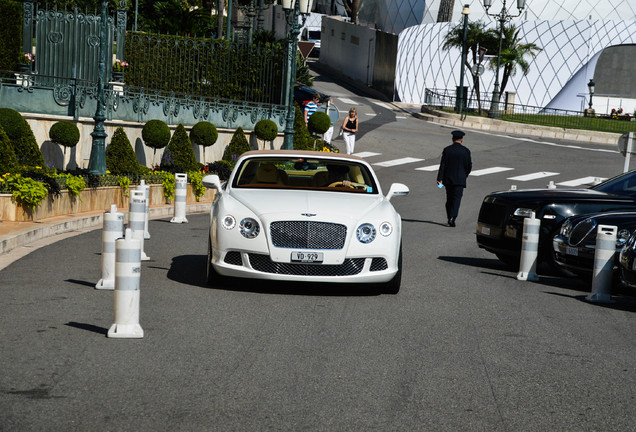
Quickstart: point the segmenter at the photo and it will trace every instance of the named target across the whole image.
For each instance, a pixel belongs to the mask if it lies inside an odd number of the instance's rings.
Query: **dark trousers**
[[[463,195],[464,187],[460,186],[451,186],[445,185],[446,193],[447,200],[445,206],[448,219],[455,218],[458,216],[459,209],[461,201]]]

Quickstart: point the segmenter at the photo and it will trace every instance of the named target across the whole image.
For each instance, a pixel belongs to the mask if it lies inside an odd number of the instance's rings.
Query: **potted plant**
[[[31,72],[32,68],[32,63],[34,62],[35,58],[34,54],[28,53],[24,53],[20,58],[20,60],[18,64],[18,72],[22,73],[26,73]]]
[[[118,82],[123,82],[124,77],[124,73],[126,69],[129,65],[128,63],[117,58],[113,64],[112,75],[113,81]]]

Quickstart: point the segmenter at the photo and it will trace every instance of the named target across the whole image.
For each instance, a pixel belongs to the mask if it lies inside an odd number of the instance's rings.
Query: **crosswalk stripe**
[[[351,105],[358,105],[358,103],[348,98],[340,97],[338,99],[346,104]]]
[[[515,168],[499,167],[492,167],[471,172],[469,176],[480,176],[485,175],[512,170]]]
[[[410,163],[422,161],[423,159],[407,157],[403,158],[391,160],[373,164],[379,166],[388,167],[400,165]]]
[[[364,158],[376,156],[381,155],[381,153],[369,152],[360,152],[358,153],[354,153],[354,155],[359,157]]]
[[[435,165],[433,165],[424,167],[416,168],[416,170],[427,171],[437,171],[439,168],[439,164]]]
[[[573,187],[582,185],[593,184],[597,184],[607,179],[605,178],[587,176],[589,177],[585,177],[564,182],[557,183],[558,186]]]
[[[393,109],[392,108],[385,104],[381,102],[373,101],[374,104],[379,106],[385,109],[389,110]]]
[[[519,181],[528,181],[557,175],[560,173],[550,172],[537,172],[535,173],[534,173],[508,178],[508,180]]]
[[[408,117],[402,116],[396,116],[396,119],[405,119]]]

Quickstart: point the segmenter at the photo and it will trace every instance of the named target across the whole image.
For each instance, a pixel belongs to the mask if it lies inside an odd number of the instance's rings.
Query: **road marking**
[[[557,175],[560,173],[550,172],[537,172],[535,173],[534,173],[508,178],[508,180],[519,181],[528,181]]]
[[[514,168],[500,167],[492,167],[471,172],[469,176],[481,176],[505,171],[514,170]]]
[[[396,119],[405,119],[408,117],[402,116],[396,116]]]
[[[375,116],[378,114],[374,113],[365,113],[365,115],[370,116]]]
[[[362,158],[371,157],[381,155],[381,153],[367,152],[361,152],[357,153],[354,153],[354,155]]]
[[[439,164],[435,165],[433,165],[424,167],[416,168],[416,170],[427,171],[437,171],[439,168]]]
[[[570,187],[574,187],[582,185],[597,184],[607,179],[606,178],[587,176],[589,177],[585,177],[564,182],[556,183],[560,186]]]
[[[358,103],[348,98],[340,97],[339,100],[346,104],[351,105],[359,105]]]
[[[379,106],[383,108],[388,110],[392,110],[392,107],[389,106],[381,102],[372,101],[374,104]]]
[[[407,157],[405,158],[396,159],[378,163],[375,163],[374,165],[386,167],[390,167],[404,164],[422,161],[425,159],[423,159]]]

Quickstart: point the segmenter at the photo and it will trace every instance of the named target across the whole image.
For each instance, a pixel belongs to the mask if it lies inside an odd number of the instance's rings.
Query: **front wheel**
[[[213,254],[211,239],[209,239],[208,242],[207,260],[206,271],[206,283],[210,286],[217,286],[221,285],[225,283],[227,279],[223,276],[217,273],[212,264],[211,261]]]
[[[398,260],[397,264],[398,270],[392,279],[384,284],[382,284],[382,292],[389,294],[397,294],[399,291],[401,286],[402,266],[402,247],[400,243]]]

